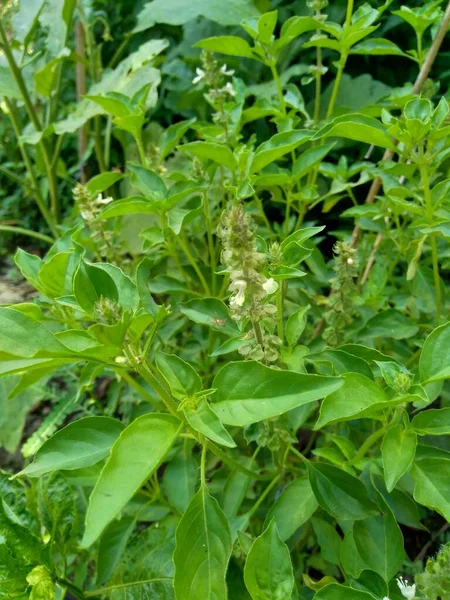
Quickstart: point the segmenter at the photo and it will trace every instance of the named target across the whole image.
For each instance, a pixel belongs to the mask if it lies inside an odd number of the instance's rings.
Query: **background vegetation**
[[[449,598],[450,438],[450,324],[448,320],[450,111],[447,103],[450,7],[441,2],[354,1],[196,0],[118,2],[70,0],[10,0],[0,8],[0,229],[2,256],[0,327],[0,490],[0,596],[51,600],[63,598],[261,600],[445,600]]]

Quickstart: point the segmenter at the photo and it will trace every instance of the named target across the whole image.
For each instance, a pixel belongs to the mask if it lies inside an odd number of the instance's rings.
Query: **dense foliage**
[[[152,0],[146,4],[82,0],[11,0],[0,8],[1,186],[1,233],[5,236],[4,271],[28,282],[23,301],[0,307],[0,444],[14,457],[0,473],[0,597],[40,600],[106,598],[121,600],[450,600],[450,395],[450,330],[447,283],[450,260],[450,108],[446,99],[445,40],[450,21],[450,8],[439,2],[358,2],[234,0]],[[18,241],[13,264],[5,254]]]

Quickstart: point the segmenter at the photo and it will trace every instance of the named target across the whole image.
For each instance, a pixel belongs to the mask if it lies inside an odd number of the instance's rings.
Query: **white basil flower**
[[[203,79],[205,75],[205,71],[204,70],[200,68],[196,68],[196,74],[197,74],[192,81],[193,84],[197,84],[198,83]]]
[[[220,70],[223,75],[230,76],[234,75],[235,71],[233,69],[227,70],[227,66],[225,63],[221,68]]]
[[[401,593],[407,600],[414,600],[416,592],[416,586],[415,584],[411,585],[410,586],[404,578],[400,577],[398,578],[397,579],[397,583]]]
[[[245,301],[245,293],[247,286],[247,282],[243,280],[236,280],[231,283],[229,287],[230,291],[237,291],[236,295],[230,300],[230,306],[242,306]]]
[[[236,92],[231,82],[228,82],[222,89],[221,91],[225,92],[234,97],[236,94]]]
[[[274,293],[278,290],[278,283],[272,278],[268,278],[262,286],[268,296]]]

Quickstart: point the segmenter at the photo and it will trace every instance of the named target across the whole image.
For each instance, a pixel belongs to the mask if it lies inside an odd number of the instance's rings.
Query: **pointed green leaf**
[[[180,421],[169,415],[153,413],[141,416],[131,423],[121,434],[113,446],[110,455],[90,496],[86,519],[86,526],[82,543],[82,547],[88,547],[97,539],[105,528],[117,515],[120,511],[145,482],[162,461],[177,437],[181,426]]]
[[[243,426],[282,414],[296,407],[318,400],[341,386],[343,381],[339,378],[311,375],[273,369],[253,361],[229,362],[220,370],[213,381],[213,388],[218,389],[212,399],[212,407],[223,423],[233,425]]]
[[[415,482],[414,495],[414,499],[420,504],[437,511],[448,521],[450,521],[450,459],[442,458],[426,458],[414,463],[411,474]]]
[[[159,370],[168,383],[172,393],[176,398],[180,399],[193,396],[196,393],[202,390],[202,384],[200,376],[196,372],[190,364],[173,354],[169,354],[158,352],[156,355],[156,364]]]
[[[227,307],[223,302],[216,298],[204,298],[200,299],[194,299],[179,305],[180,311],[190,319],[195,322],[200,324],[207,325],[213,329],[231,336],[236,336],[239,331],[235,322],[231,319],[229,311]]]
[[[420,378],[422,382],[435,381],[441,380],[450,377],[450,323],[447,323],[435,329],[425,340],[420,359],[419,368]]]
[[[291,131],[283,132],[276,134],[257,148],[251,165],[250,172],[254,173],[259,171],[269,164],[275,161],[284,155],[290,152],[299,146],[307,142],[312,137],[312,132],[305,130],[293,130]]]
[[[294,576],[289,549],[279,536],[275,521],[271,520],[267,528],[253,543],[248,554],[244,570],[244,576],[245,584],[253,600],[285,600],[290,599],[294,585]]]
[[[359,554],[369,569],[378,573],[387,584],[400,570],[406,557],[403,545],[403,537],[400,529],[392,513],[388,509],[387,514],[375,516],[364,520],[355,522],[353,530],[353,535],[356,547]]]
[[[216,52],[227,55],[258,59],[253,53],[251,48],[247,41],[242,38],[235,36],[217,36],[202,40],[196,43],[195,46],[212,52]]]
[[[198,463],[188,450],[184,450],[176,455],[167,466],[164,472],[163,481],[164,490],[170,503],[181,513],[185,511],[195,494],[195,489],[199,473]]]
[[[266,523],[273,519],[277,526],[278,531],[282,540],[286,541],[294,534],[297,529],[307,522],[317,509],[318,505],[308,478],[304,477],[299,477],[286,486],[276,500],[274,504],[267,514]]]
[[[227,168],[232,171],[236,168],[236,162],[231,149],[227,146],[212,142],[198,141],[196,142],[191,142],[183,145],[178,148],[181,152],[185,152],[202,159],[211,160]]]
[[[342,421],[350,420],[358,417],[362,418],[366,413],[381,407],[388,402],[388,398],[383,390],[372,380],[365,376],[358,373],[346,373],[341,376],[344,384],[337,390],[326,397],[321,406],[319,418],[315,426],[316,430],[320,429],[329,424]]]
[[[401,477],[406,473],[414,459],[417,443],[417,436],[415,432],[404,428],[403,424],[398,424],[387,431],[384,437],[381,447],[385,482],[388,492],[392,491]]]
[[[206,400],[202,398],[195,408],[186,407],[183,411],[188,422],[193,429],[215,442],[221,445],[232,448],[236,446],[235,442],[226,429],[222,424],[217,415],[210,407]]]
[[[370,499],[366,488],[360,480],[339,468],[325,463],[316,463],[308,462],[308,467],[309,479],[315,496],[320,506],[331,515],[337,519],[348,520],[355,520],[362,519],[377,513],[376,507]]]
[[[97,556],[97,575],[96,580],[98,586],[104,586],[113,573],[125,549],[130,536],[133,531],[136,522],[135,518],[129,517],[125,517],[118,520],[112,521],[107,527],[100,538]]]
[[[206,487],[203,483],[186,510],[176,530],[176,547],[174,553],[174,563],[175,567],[174,584],[175,595],[177,600],[227,600],[227,588],[225,580],[226,573],[232,549],[232,545],[229,527],[227,520],[216,500],[209,495]]]
[[[71,423],[56,433],[41,446],[36,455],[34,461],[18,474],[33,477],[38,477],[49,472],[59,470],[73,470],[93,465],[108,455],[113,444],[125,427],[120,421],[107,417],[94,416],[83,418]]]
[[[319,590],[314,597],[314,600],[375,600],[375,597],[371,594],[367,592],[356,590],[346,586],[338,584],[331,584]]]
[[[432,409],[421,412],[413,417],[411,424],[411,428],[419,435],[450,435],[450,408],[445,408],[441,409]]]
[[[4,352],[10,355],[27,358],[31,358],[37,356],[47,356],[68,355],[69,353],[66,347],[60,343],[53,333],[42,324],[20,312],[12,308],[0,307],[0,351]]]
[[[352,114],[347,114],[336,118],[316,133],[312,139],[315,140],[330,137],[341,137],[377,146],[384,148],[395,149],[394,139],[387,132],[384,126],[375,118],[365,115],[356,113]]]

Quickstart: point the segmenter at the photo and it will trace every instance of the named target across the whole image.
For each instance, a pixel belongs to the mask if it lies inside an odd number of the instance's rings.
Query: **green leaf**
[[[103,95],[109,92],[119,92],[130,98],[147,84],[152,85],[146,104],[147,109],[156,104],[157,98],[156,89],[160,81],[160,71],[151,65],[151,61],[169,45],[168,40],[160,39],[152,39],[142,44],[136,51],[132,52],[112,70],[105,70],[101,79],[98,83],[93,84],[89,90],[89,95]],[[73,133],[91,118],[96,115],[105,113],[103,109],[97,104],[87,98],[78,103],[74,111],[64,120],[55,123],[55,134],[60,135],[67,133]]]
[[[32,587],[29,597],[30,600],[55,600],[56,596],[55,584],[53,582],[51,574],[46,566],[41,565],[33,568],[31,572],[27,576],[26,580]]]
[[[413,417],[411,424],[411,428],[419,435],[450,435],[450,408],[444,408],[442,409],[432,409],[421,412]]]
[[[438,381],[450,377],[450,322],[437,328],[429,335],[425,341],[420,358],[419,365],[420,382]]]
[[[258,20],[257,24],[258,38],[261,43],[266,44],[270,43],[277,23],[278,13],[277,9],[269,12],[264,13]]]
[[[177,600],[197,600],[202,599],[227,600],[227,589],[225,579],[227,569],[232,549],[232,545],[229,527],[227,520],[216,500],[209,495],[206,485],[202,484],[199,490],[190,503],[179,524],[176,531],[176,547],[174,553],[174,563],[175,567],[174,584],[175,595]]]
[[[319,590],[314,597],[314,600],[375,600],[375,597],[371,594],[367,592],[356,590],[346,586],[338,584],[331,584]]]
[[[312,135],[310,131],[304,130],[293,130],[276,134],[257,148],[251,164],[250,171],[252,173],[258,172],[266,166],[308,141]]]
[[[253,361],[244,362],[230,362],[219,371],[211,385],[218,390],[213,397],[213,409],[223,423],[232,425],[243,426],[282,414],[294,408],[322,398],[342,386],[342,380],[338,378],[317,376],[273,369]]]
[[[303,332],[306,325],[306,315],[311,305],[307,305],[306,307],[302,307],[298,309],[288,318],[286,325],[286,330],[285,332],[287,341],[289,346],[294,346],[298,341]]]
[[[167,466],[164,472],[163,481],[164,489],[168,500],[180,513],[184,513],[195,494],[195,489],[199,473],[197,461],[194,458],[188,451],[184,450],[175,456]]]
[[[79,265],[74,277],[73,287],[75,296],[78,304],[89,315],[94,316],[99,302],[101,298],[108,299],[114,303],[118,303],[119,295],[117,287],[111,275],[98,265],[87,262],[83,260]]]
[[[305,176],[313,168],[322,161],[325,156],[329,153],[336,144],[336,142],[330,142],[319,146],[310,148],[301,154],[296,160],[292,168],[292,179],[295,181]]]
[[[38,477],[46,473],[58,470],[73,470],[93,465],[107,456],[113,444],[125,427],[120,421],[107,417],[94,416],[83,418],[71,423],[59,431],[44,443],[38,451],[33,462],[22,470],[18,475],[26,475],[30,477]]]
[[[316,140],[331,137],[340,137],[381,147],[391,149],[395,149],[394,140],[387,132],[384,126],[376,119],[372,117],[356,113],[352,114],[347,114],[336,118],[317,132],[311,139]]]
[[[138,16],[138,22],[134,31],[139,32],[154,26],[157,23],[166,23],[172,25],[183,25],[200,16],[225,26],[238,25],[244,20],[256,17],[260,14],[255,5],[245,0],[230,0],[227,5],[227,10],[224,10],[223,3],[219,0],[197,0],[187,3],[183,0],[154,0],[146,4]]]
[[[38,17],[43,7],[45,0],[21,0],[18,11],[12,16],[11,21],[14,35],[14,39],[25,44],[37,23]]]
[[[415,482],[414,495],[414,499],[420,504],[437,511],[448,521],[450,521],[450,460],[445,458],[426,458],[414,463],[411,474]]]
[[[179,122],[169,126],[162,134],[159,145],[161,159],[165,159],[175,148],[178,143],[190,127],[196,120],[195,116],[194,118],[184,121]]]
[[[191,365],[175,355],[158,352],[156,355],[156,365],[169,385],[171,391],[174,396],[179,399],[192,396],[196,393],[202,391],[202,384],[200,376],[196,372]]]
[[[279,536],[275,521],[271,520],[268,526],[264,531],[253,543],[247,557],[244,570],[244,576],[245,584],[253,600],[285,600],[291,597],[294,584],[294,576],[289,549]]]
[[[6,448],[6,450],[12,454],[16,452],[21,441],[28,411],[39,401],[45,399],[48,395],[48,393],[43,385],[31,384],[24,389],[19,388],[22,378],[15,376],[3,377],[0,381],[0,446]]]
[[[78,258],[72,251],[62,252],[53,254],[50,258],[45,261],[40,270],[38,276],[40,287],[49,298],[56,298],[70,294],[72,290],[72,275],[77,263]]]
[[[412,321],[404,314],[394,309],[389,309],[380,313],[369,319],[363,329],[359,332],[359,336],[371,338],[381,336],[396,339],[403,339],[413,337],[418,331],[418,327],[410,322]]]
[[[317,509],[318,505],[308,478],[304,477],[299,477],[286,486],[276,500],[274,504],[269,511],[266,518],[266,523],[274,519],[280,536],[283,541],[288,540],[303,524],[307,522]]]
[[[136,419],[123,431],[113,446],[109,458],[105,465],[90,497],[86,518],[86,527],[82,543],[83,548],[90,546],[150,476],[159,465],[177,437],[181,427],[180,421],[171,416],[162,414],[147,414]]]
[[[117,289],[118,296],[117,301],[118,305],[125,311],[132,313],[138,308],[139,302],[139,296],[137,288],[133,281],[117,266],[109,263],[97,263],[95,267],[109,274],[113,281]]]
[[[364,520],[355,522],[353,529],[353,535],[356,547],[359,554],[369,569],[379,574],[387,584],[396,575],[401,568],[406,557],[403,545],[403,537],[400,529],[392,514],[388,509],[387,514],[374,516]]]
[[[28,585],[26,578],[29,572],[29,566],[18,561],[10,552],[5,543],[0,546],[0,593],[1,597],[11,598],[20,597],[26,597],[25,591]]]
[[[223,145],[213,142],[197,141],[185,144],[179,147],[179,151],[188,153],[201,159],[211,160],[227,168],[232,172],[236,167],[236,162],[233,154],[231,150],[228,146]]]
[[[179,305],[180,311],[190,319],[195,322],[203,325],[207,325],[213,329],[220,332],[233,337],[237,335],[239,331],[235,322],[231,319],[228,308],[223,302],[216,298],[205,298],[201,299],[194,299]]]
[[[140,196],[133,196],[125,198],[113,202],[107,205],[105,209],[99,215],[98,220],[104,220],[116,217],[131,214],[129,215],[140,214],[159,214],[161,208],[156,201],[153,201]]]
[[[86,187],[89,193],[96,197],[99,194],[103,192],[120,180],[123,179],[124,175],[118,172],[105,172],[91,178],[86,185]]]
[[[388,398],[384,391],[372,380],[365,376],[358,373],[346,373],[341,376],[343,383],[342,387],[327,396],[322,403],[319,418],[314,428],[318,430],[331,423],[350,420],[356,417],[361,418],[373,411],[382,408],[385,402],[389,407]]]
[[[128,169],[131,173],[131,180],[134,186],[138,188],[143,193],[146,198],[156,202],[160,202],[166,198],[167,194],[167,189],[161,177],[153,171],[135,163],[128,163]]]
[[[184,414],[190,426],[198,432],[215,442],[221,445],[232,448],[236,446],[235,442],[221,422],[218,416],[210,407],[205,398],[201,399],[194,409],[187,406],[183,409]]]
[[[339,520],[357,520],[366,518],[376,513],[376,507],[369,498],[367,490],[364,485],[360,480],[339,468],[325,463],[315,463],[307,462],[310,483],[316,498],[320,506],[331,515]]]
[[[14,256],[14,261],[24,278],[31,283],[32,286],[39,290],[40,290],[39,272],[43,264],[43,260],[37,256],[29,253],[20,248],[18,248]]]
[[[312,517],[311,521],[323,558],[332,564],[340,566],[340,553],[342,542],[342,540],[335,527],[323,519],[315,517]]]
[[[12,308],[0,307],[0,351],[7,353],[7,354],[26,358],[31,358],[38,355],[48,357],[62,355],[68,355],[69,353],[66,347],[60,343],[53,333],[40,323],[20,312]]]
[[[408,58],[412,58],[411,56],[403,52],[396,44],[389,40],[382,38],[370,38],[351,48],[350,54],[367,55],[371,56],[388,55],[402,56]]]
[[[124,552],[136,522],[135,518],[125,517],[118,520],[112,521],[107,527],[100,538],[97,556],[96,568],[96,581],[98,586],[103,586],[109,580],[118,564]]]
[[[406,473],[414,459],[417,443],[417,436],[415,432],[404,428],[401,423],[387,430],[383,440],[381,448],[383,462],[384,476],[388,492],[392,491],[401,477]]]
[[[185,222],[187,223],[197,216],[203,214],[201,209],[203,201],[201,196],[197,196],[187,200],[180,206],[176,206],[167,212],[167,217],[168,225],[175,234],[179,235],[183,225]]]
[[[196,43],[194,46],[200,48],[213,52],[234,56],[258,59],[253,53],[251,48],[247,41],[242,38],[235,36],[218,36],[202,40]]]
[[[304,33],[322,28],[322,22],[311,17],[304,17],[294,16],[287,20],[282,26],[279,39],[275,43],[275,47],[280,50],[292,41]]]
[[[34,79],[36,92],[48,98],[50,98],[52,94],[58,71],[59,65],[67,58],[71,56],[71,52],[69,48],[62,48],[58,54],[41,68],[33,72],[33,77]]]

